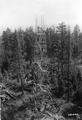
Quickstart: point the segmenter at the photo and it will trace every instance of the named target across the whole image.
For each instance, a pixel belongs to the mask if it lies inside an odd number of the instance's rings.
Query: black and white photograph
[[[82,120],[82,13],[81,15],[82,9],[82,0],[0,0],[0,120]]]

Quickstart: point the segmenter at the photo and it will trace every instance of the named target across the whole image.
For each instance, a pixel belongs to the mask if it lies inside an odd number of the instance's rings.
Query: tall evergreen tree
[[[79,53],[79,45],[78,47],[79,43],[79,38],[80,30],[78,25],[77,24],[74,28],[73,35],[73,58],[77,58]]]

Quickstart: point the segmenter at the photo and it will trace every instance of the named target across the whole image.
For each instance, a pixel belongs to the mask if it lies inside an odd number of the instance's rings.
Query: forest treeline
[[[41,39],[42,45],[46,47],[46,53],[43,46],[42,48],[41,44],[37,47],[38,37],[37,31],[34,31],[32,27],[28,28],[25,30],[20,29],[13,32],[8,28],[4,31],[3,32],[0,38],[0,81],[2,84],[2,94],[5,94],[5,97],[2,97],[2,102],[4,107],[2,107],[2,120],[8,120],[12,119],[13,120],[17,119],[17,114],[15,113],[19,110],[24,109],[28,108],[27,113],[28,113],[29,108],[31,111],[30,115],[31,115],[38,112],[42,112],[49,107],[50,107],[51,103],[55,99],[61,99],[67,102],[72,101],[72,98],[76,92],[80,89],[81,89],[82,83],[81,59],[82,55],[82,33],[78,25],[77,24],[71,32],[71,30],[70,26],[65,25],[64,23],[60,23],[58,26],[54,27],[47,28],[45,29],[39,28],[41,33],[42,33],[40,37],[44,38],[43,37],[43,33],[45,37],[43,40]],[[36,48],[40,57],[40,59],[36,54],[35,50]],[[45,51],[45,56],[41,57],[44,53]],[[9,113],[10,114],[12,115],[8,118]],[[22,103],[18,100],[21,99]],[[37,61],[36,59],[36,55],[38,59]],[[14,112],[15,116],[12,116]],[[24,117],[24,114],[22,114],[22,117]],[[81,104],[79,99],[79,104]],[[15,102],[19,101],[19,103]],[[63,102],[57,104],[59,104],[59,105]],[[43,106],[47,106],[47,108],[45,107]],[[49,104],[49,106],[46,105]]]

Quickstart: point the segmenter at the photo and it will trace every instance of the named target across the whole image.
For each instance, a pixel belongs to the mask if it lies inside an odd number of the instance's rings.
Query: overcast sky
[[[41,16],[44,16],[44,24],[49,26],[50,25],[55,25],[61,22],[66,22],[64,23],[74,26],[72,25],[78,24],[82,29],[82,13],[81,15],[82,9],[82,0],[0,0],[0,30],[7,28],[5,27],[15,28],[22,27],[24,28],[30,26],[35,26],[36,16],[38,20],[39,25],[40,23]]]

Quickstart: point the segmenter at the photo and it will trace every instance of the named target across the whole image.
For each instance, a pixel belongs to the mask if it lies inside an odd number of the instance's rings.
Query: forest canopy
[[[29,118],[29,120],[39,119],[43,114],[43,113],[46,114],[46,111],[50,112],[54,114],[59,113],[57,112],[62,113],[61,106],[70,102],[70,108],[72,104],[73,104],[81,106],[82,104],[82,90],[81,92],[82,86],[82,68],[81,70],[82,64],[82,33],[78,25],[74,27],[73,31],[70,30],[70,26],[68,26],[64,23],[62,22],[55,27],[51,27],[44,29],[41,27],[37,27],[37,31],[34,31],[32,27],[28,28],[25,30],[19,29],[12,32],[11,29],[7,28],[2,34],[0,38],[0,82],[2,85],[2,120],[17,120],[19,119],[23,120],[23,118]],[[77,95],[79,91],[79,95],[77,99],[77,96]],[[80,101],[78,104],[78,99],[80,99]]]

